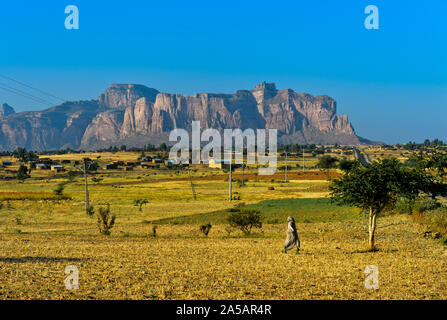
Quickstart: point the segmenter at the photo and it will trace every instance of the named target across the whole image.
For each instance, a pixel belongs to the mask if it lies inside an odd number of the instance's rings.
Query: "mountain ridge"
[[[0,109],[0,150],[11,150],[21,147],[36,150],[51,150],[65,148],[92,150],[125,144],[129,146],[138,146],[168,142],[169,132],[175,128],[182,128],[190,131],[192,121],[201,121],[201,129],[213,128],[221,131],[227,128],[278,129],[278,143],[348,144],[352,145],[372,143],[368,140],[357,136],[354,129],[347,116],[337,114],[336,100],[326,95],[313,96],[306,93],[297,93],[291,89],[277,89],[275,84],[263,81],[251,90],[238,90],[232,94],[208,93],[198,93],[191,95],[164,93],[152,88],[136,84],[113,84],[95,100],[67,102],[41,111],[28,111],[16,113],[13,108],[4,103]]]

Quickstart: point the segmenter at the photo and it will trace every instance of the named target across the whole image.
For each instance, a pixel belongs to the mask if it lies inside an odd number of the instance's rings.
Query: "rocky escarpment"
[[[44,111],[15,113],[6,107],[0,109],[0,147],[0,149],[14,149],[19,146],[37,150],[67,147],[87,150],[125,144],[129,146],[137,146],[167,142],[170,131],[175,128],[190,130],[192,121],[200,121],[202,129],[211,128],[222,130],[226,128],[278,129],[279,143],[359,144],[369,142],[357,136],[346,115],[337,116],[335,100],[327,96],[313,96],[303,93],[297,93],[290,89],[278,90],[274,84],[263,82],[251,90],[240,90],[232,94],[219,94],[203,93],[188,95],[163,93],[141,85],[112,85],[96,100],[80,102],[68,102]]]
[[[70,148],[75,149],[79,147],[86,128],[97,114],[105,109],[99,107],[97,101],[68,102],[56,107],[51,108],[43,111],[14,113],[0,117],[0,150],[14,150],[18,147],[23,147],[34,150],[51,150],[65,148]]]

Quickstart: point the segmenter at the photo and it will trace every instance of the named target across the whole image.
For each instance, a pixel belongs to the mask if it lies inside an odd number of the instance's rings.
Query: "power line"
[[[45,95],[62,101],[63,102],[67,101],[67,99],[64,99],[59,97],[52,94],[39,89],[26,84],[22,82],[6,76],[1,74],[0,73],[0,77],[7,79],[21,85]]]
[[[27,96],[32,98],[37,99],[44,103],[51,105],[53,105],[56,103],[51,101],[50,101],[38,96],[36,96],[32,94],[22,90],[18,89],[7,84],[3,83],[0,82],[0,85],[4,86],[12,90]]]
[[[31,96],[26,95],[28,94],[23,94],[18,92],[11,89],[6,88],[0,85],[0,89],[13,93],[18,95],[32,100],[41,104],[47,105],[51,107],[52,106],[53,106],[52,104],[43,100],[42,100],[39,98]]]

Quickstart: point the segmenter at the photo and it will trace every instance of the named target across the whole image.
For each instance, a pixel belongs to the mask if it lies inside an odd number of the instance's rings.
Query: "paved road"
[[[370,165],[370,161],[369,160],[365,155],[365,154],[360,151],[357,147],[353,147],[355,158],[360,161],[361,164],[366,167]]]

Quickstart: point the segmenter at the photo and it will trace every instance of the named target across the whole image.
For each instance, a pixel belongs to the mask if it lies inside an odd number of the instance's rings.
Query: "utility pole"
[[[302,168],[303,172],[305,171],[305,167],[304,152],[304,144],[302,147],[302,159],[303,163],[302,164]]]
[[[287,182],[287,151],[285,151],[285,182]]]
[[[229,200],[231,203],[232,199],[232,159],[230,159],[229,176]]]
[[[244,172],[245,164],[243,160],[242,167],[242,181],[241,186],[244,186]]]
[[[88,183],[87,174],[87,158],[84,158],[83,166],[84,170],[85,186],[85,203],[86,213],[88,214],[90,208],[89,201]]]
[[[190,167],[188,167],[188,171],[190,183],[191,188],[194,200],[196,200],[196,194],[193,182],[192,180],[191,171]]]

